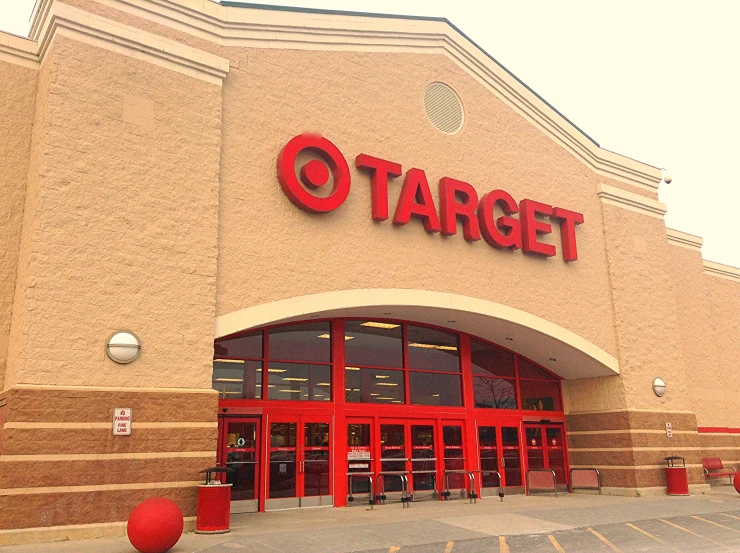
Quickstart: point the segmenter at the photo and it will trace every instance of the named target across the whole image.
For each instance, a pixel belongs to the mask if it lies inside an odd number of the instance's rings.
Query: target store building
[[[701,459],[718,456],[727,465],[740,462],[740,270],[701,259],[701,238],[666,228],[658,190],[664,183],[661,170],[604,149],[445,19],[302,10],[203,0],[38,0],[28,39],[0,33],[0,242],[0,542],[121,534],[131,508],[148,497],[167,496],[193,521],[202,468],[231,467],[233,512],[354,505],[382,480],[389,504],[405,495],[419,501],[461,496],[470,473],[480,496],[526,492],[528,471],[551,470],[559,489],[567,489],[572,468],[598,468],[605,494],[665,494],[665,456],[685,457],[691,494],[708,490]]]

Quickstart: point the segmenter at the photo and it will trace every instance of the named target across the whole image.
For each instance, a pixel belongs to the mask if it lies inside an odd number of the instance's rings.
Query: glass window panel
[[[214,357],[239,358],[262,358],[262,331],[252,333],[238,337],[219,340],[214,343]]]
[[[554,447],[559,447],[563,445],[562,440],[562,432],[560,428],[547,428],[546,433],[547,445]]]
[[[540,428],[526,428],[526,445],[529,447],[542,447],[542,434]]]
[[[407,325],[408,339],[408,358],[409,368],[427,370],[454,372],[460,372],[458,334],[417,326]]]
[[[297,440],[296,435],[297,423],[271,423],[271,429],[270,434],[271,438],[270,447],[275,448],[284,448],[288,447],[295,448]]]
[[[504,471],[504,475],[506,486],[522,486],[521,458],[518,449],[506,449],[503,451],[504,463],[505,466]]]
[[[523,358],[519,357],[518,359],[519,369],[519,374],[520,378],[528,378],[554,381],[558,382],[557,378]]]
[[[212,387],[219,392],[219,397],[223,399],[261,399],[261,361],[214,360],[213,365]]]
[[[331,357],[330,322],[324,322],[320,323],[309,323],[279,327],[269,330],[268,355],[270,359],[331,363]]]
[[[348,446],[365,447],[370,447],[370,424],[348,424]]]
[[[562,406],[560,392],[560,386],[558,382],[550,382],[527,380],[520,380],[520,389],[522,404],[522,409],[530,410],[549,411],[562,411]]]
[[[487,378],[478,376],[474,376],[473,380],[474,386],[475,407],[481,408],[512,409],[517,409],[515,380],[499,378]]]
[[[411,403],[417,405],[435,405],[458,406],[462,406],[460,379],[459,375],[442,374],[419,372],[410,372],[409,374]]]
[[[471,356],[471,362],[474,375],[511,377],[515,377],[514,364],[514,357],[511,353],[494,346],[472,339],[470,340]]]
[[[305,423],[304,428],[304,447],[328,447],[329,443],[329,423]]]
[[[271,400],[324,401],[331,401],[331,373],[330,366],[288,363],[269,362],[268,367],[268,386],[267,397]]]
[[[370,321],[346,321],[345,326],[345,357],[347,365],[364,365],[402,368],[403,364],[403,351],[402,328],[400,323],[385,323]]]
[[[347,402],[378,403],[393,403],[400,404],[405,402],[404,375],[403,371],[368,369],[353,367],[347,367],[345,371],[345,396]]]
[[[462,428],[459,426],[443,426],[443,441],[445,446],[462,446]]]
[[[494,447],[497,445],[496,434],[496,427],[485,427],[481,426],[478,430],[479,430],[479,443],[481,447]]]
[[[503,446],[508,447],[519,447],[519,442],[518,427],[502,427],[501,431],[502,435],[502,442]]]

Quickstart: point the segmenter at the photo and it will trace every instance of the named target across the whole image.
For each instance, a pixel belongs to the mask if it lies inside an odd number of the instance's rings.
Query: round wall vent
[[[463,109],[461,101],[455,92],[448,85],[438,82],[434,82],[429,85],[426,90],[424,96],[424,103],[426,114],[434,126],[439,130],[445,133],[450,134],[458,132],[462,126],[463,122]]]

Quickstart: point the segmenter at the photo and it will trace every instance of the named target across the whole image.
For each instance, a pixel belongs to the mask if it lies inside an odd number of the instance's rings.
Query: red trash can
[[[232,469],[217,467],[204,470],[200,473],[206,473],[206,483],[198,487],[197,513],[195,533],[210,534],[228,533],[230,529],[230,504],[232,483],[225,484],[213,478],[213,474],[234,472]]]
[[[666,472],[666,477],[667,495],[689,496],[689,492],[687,471],[684,457],[672,456],[664,458],[667,463]]]

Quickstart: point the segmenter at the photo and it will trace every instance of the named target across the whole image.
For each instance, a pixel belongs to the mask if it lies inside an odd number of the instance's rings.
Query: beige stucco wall
[[[726,387],[720,376],[718,364],[718,351],[714,336],[713,323],[712,302],[707,287],[714,279],[705,275],[700,251],[696,249],[692,250],[678,245],[670,245],[669,267],[680,319],[680,337],[684,359],[687,394],[697,415],[698,426],[713,426],[707,420],[718,418],[712,415],[722,413],[716,401],[719,391]],[[730,412],[725,412],[721,418],[726,421]],[[732,418],[738,418],[732,413]]]
[[[193,30],[153,21],[92,0],[69,0],[69,5],[227,57],[231,67],[222,87],[135,58],[58,36],[42,64],[19,265],[8,382],[79,385],[209,387],[213,316],[292,297],[346,289],[401,288],[446,292],[483,299],[526,311],[566,328],[620,359],[621,376],[565,382],[566,410],[573,412],[629,408],[689,409],[686,339],[678,337],[684,306],[676,298],[663,219],[601,203],[596,186],[606,183],[657,200],[657,193],[598,175],[443,54],[303,50],[224,46]],[[353,186],[347,202],[333,214],[310,215],[293,206],[278,187],[275,168],[278,152],[292,136],[307,131],[322,133],[340,148],[352,166],[355,155],[366,153],[425,170],[436,202],[438,179],[444,175],[470,182],[481,194],[502,187],[518,200],[529,198],[584,213],[586,222],[577,229],[579,261],[566,264],[560,255],[547,259],[492,248],[483,241],[469,244],[460,236],[429,235],[417,219],[404,227],[371,221],[369,175],[352,170]],[[445,81],[459,93],[465,108],[465,126],[455,135],[443,135],[430,124],[423,110],[423,90],[432,81]],[[111,332],[126,327],[141,335],[145,353],[138,362],[122,370],[105,358],[101,345]],[[653,376],[670,380],[670,394],[658,401],[649,389]],[[389,209],[393,214],[402,178],[391,183]],[[719,318],[733,317],[724,303],[716,305]],[[547,240],[561,249],[557,225]]]
[[[220,199],[219,260],[217,311],[219,315],[279,299],[340,289],[403,288],[450,292],[502,303],[554,321],[613,354],[617,351],[612,323],[612,309],[595,175],[442,55],[230,49],[226,52],[232,67],[224,88],[224,132]],[[417,219],[400,229],[389,222],[372,222],[369,177],[352,169],[352,191],[343,206],[328,215],[311,215],[292,205],[278,185],[275,168],[278,151],[294,135],[307,131],[317,132],[335,142],[353,167],[356,154],[366,153],[425,170],[436,202],[438,178],[448,176],[472,183],[480,194],[502,187],[519,200],[529,198],[583,212],[587,221],[577,231],[580,260],[568,265],[559,254],[548,260],[492,248],[482,241],[469,245],[460,234],[450,237],[427,234]],[[439,79],[453,86],[465,105],[465,126],[457,135],[445,135],[434,128],[425,116],[422,99],[426,85]],[[389,185],[391,218],[400,190],[401,178]],[[557,225],[548,240],[560,247]]]
[[[13,299],[18,267],[18,260],[31,141],[38,74],[37,70],[6,61],[0,61],[0,145],[0,224],[0,390],[2,390],[5,374]]]
[[[680,325],[669,262],[671,257],[663,220],[604,204],[605,244],[609,259],[610,281],[615,309],[615,327],[619,344],[619,356],[626,403],[628,408],[667,410],[693,410],[688,395],[682,344],[679,331]],[[662,398],[655,397],[651,383],[656,376],[671,382],[670,389]]]
[[[221,87],[129,56],[56,35],[42,67],[41,86],[49,101],[38,101],[36,120],[40,122],[30,170],[34,183],[29,190],[21,258],[23,265],[15,302],[19,314],[12,327],[13,377],[5,383],[127,387],[210,388],[216,264],[217,200],[221,119]],[[106,358],[103,345],[112,332],[123,328],[133,330],[141,339],[145,353],[133,364],[122,368]]]
[[[694,402],[700,426],[740,427],[740,377],[740,282],[704,274],[705,295],[711,319],[711,350],[716,354],[707,353],[705,363],[709,383],[716,382],[716,386],[712,388],[708,383],[698,390],[698,396]],[[707,351],[699,351],[694,355],[703,355]],[[695,371],[695,367],[689,366],[689,372]]]

